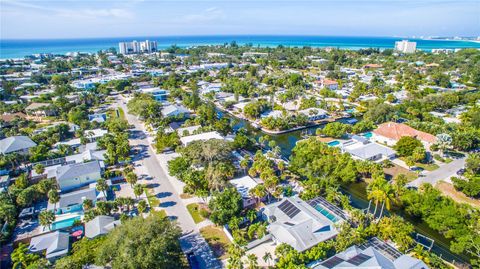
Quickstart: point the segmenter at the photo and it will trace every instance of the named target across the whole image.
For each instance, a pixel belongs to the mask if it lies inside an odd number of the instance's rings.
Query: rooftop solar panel
[[[331,268],[333,268],[337,265],[343,262],[344,261],[343,259],[336,256],[334,256],[321,263],[324,267]]]
[[[402,256],[402,253],[395,248],[375,237],[370,239],[359,247],[363,250],[369,247],[372,247],[383,254],[388,258],[393,261]]]
[[[298,208],[289,201],[287,200],[285,200],[277,207],[283,212],[290,218],[292,218],[296,216],[300,211]]]
[[[359,254],[353,257],[346,261],[348,262],[356,266],[357,266],[363,263],[371,258],[371,257],[362,253]]]

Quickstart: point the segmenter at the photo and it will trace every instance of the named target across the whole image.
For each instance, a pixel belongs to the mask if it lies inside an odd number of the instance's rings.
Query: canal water
[[[248,121],[234,117],[230,114],[218,111],[220,117],[230,118],[234,122],[233,129],[245,128],[257,139],[262,136],[267,136],[271,140],[275,141],[277,145],[281,148],[281,153],[284,158],[288,159],[291,154],[292,149],[295,147],[297,141],[304,139],[306,134],[314,134],[318,128],[323,128],[325,125],[314,126],[304,129],[276,135],[267,134],[253,127]],[[434,240],[434,244],[431,251],[449,262],[454,262],[468,263],[469,257],[464,254],[457,254],[453,253],[449,250],[450,240],[429,227],[426,223],[421,220],[413,218],[403,214],[401,211],[392,211],[401,216],[414,225],[416,232],[428,237]],[[342,192],[349,196],[351,201],[352,206],[361,209],[366,209],[368,206],[368,201],[366,191],[367,184],[363,181],[358,183],[354,183],[347,186],[342,186]],[[385,215],[390,213],[385,210]]]

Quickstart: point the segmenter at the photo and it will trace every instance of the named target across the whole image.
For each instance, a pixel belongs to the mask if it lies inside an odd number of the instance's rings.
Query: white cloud
[[[178,22],[191,24],[192,23],[202,23],[216,21],[224,19],[226,17],[224,11],[216,7],[212,7],[204,10],[197,14],[189,14],[182,17]]]

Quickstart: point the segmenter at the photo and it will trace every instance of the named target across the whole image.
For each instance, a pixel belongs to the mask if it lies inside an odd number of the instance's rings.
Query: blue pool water
[[[327,210],[324,208],[319,204],[318,203],[315,207],[316,210],[326,217],[331,221],[335,223],[338,221],[337,217],[332,214]]]
[[[372,137],[372,133],[370,132],[368,132],[363,135],[365,138],[371,138]]]
[[[71,218],[62,220],[57,222],[53,222],[51,231],[56,230],[71,227],[74,223],[76,220],[80,220],[80,216],[78,216]]]
[[[327,143],[329,147],[330,146],[333,147],[338,145],[341,143],[337,140],[333,140],[335,141],[331,141]]]

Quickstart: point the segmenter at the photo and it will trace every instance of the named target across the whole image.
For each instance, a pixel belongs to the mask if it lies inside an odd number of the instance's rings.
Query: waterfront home
[[[379,162],[388,159],[392,159],[396,157],[396,152],[390,148],[370,141],[366,138],[358,135],[354,135],[351,140],[342,143],[340,147],[342,151],[350,154],[354,159],[358,159],[366,161],[374,161]]]
[[[0,153],[4,155],[6,154],[13,153],[21,154],[23,155],[28,154],[30,148],[35,147],[37,144],[28,137],[26,136],[11,136],[0,140]]]
[[[322,109],[316,108],[309,108],[302,110],[298,111],[298,113],[307,116],[308,120],[311,121],[315,121],[327,118],[328,116],[328,112]]]
[[[247,175],[242,177],[233,179],[228,182],[233,185],[241,195],[242,197],[243,204],[243,208],[246,208],[254,205],[258,202],[256,198],[251,196],[249,192],[253,189],[258,185],[258,182],[250,176]]]
[[[77,163],[65,165],[60,166],[53,170],[49,171],[48,178],[55,178],[59,187],[59,189],[63,192],[71,191],[78,188],[82,187],[95,182],[102,177],[102,169],[100,161],[95,160],[89,162],[81,163]]]
[[[272,111],[267,111],[261,114],[261,119],[271,117],[274,118],[280,118],[284,117],[283,111],[277,110],[270,110]]]
[[[42,255],[43,253],[46,259],[52,262],[68,254],[70,246],[69,233],[60,231],[56,231],[44,234],[31,238],[30,243],[28,248],[30,252]]]
[[[267,228],[275,243],[279,244],[284,243],[288,244],[296,250],[302,252],[316,245],[321,242],[334,238],[338,233],[335,223],[343,220],[338,216],[317,204],[313,206],[299,198],[298,196],[284,198],[280,201],[266,206],[263,213],[269,223]]]
[[[189,116],[190,112],[187,108],[181,105],[177,105],[176,104],[172,105],[168,105],[162,108],[161,112],[164,117],[184,117],[184,118]]]
[[[195,141],[206,141],[212,139],[225,140],[226,138],[216,131],[214,131],[210,132],[203,133],[187,136],[181,137],[180,140],[184,146],[186,146],[191,143]]]
[[[85,224],[85,236],[90,239],[92,239],[98,236],[107,234],[108,233],[116,227],[121,225],[121,224],[120,220],[116,220],[112,217],[110,216],[100,215]]]
[[[362,268],[362,269],[375,268],[404,269],[428,269],[429,267],[422,261],[416,258],[401,253],[397,249],[385,242],[375,237],[369,240],[365,243],[361,245],[354,245],[339,253],[327,259],[315,262],[308,267],[314,269],[319,269]]]
[[[429,149],[431,145],[435,144],[437,142],[437,138],[434,135],[417,130],[405,124],[401,123],[389,122],[385,122],[387,123],[380,124],[377,129],[373,130],[372,140],[381,143],[385,144],[389,146],[393,146],[399,141],[401,137],[406,136],[414,137],[422,142],[426,149]]]
[[[60,195],[60,200],[56,204],[48,203],[47,210],[55,211],[54,213],[57,215],[79,212],[83,212],[83,202],[86,200],[91,200],[94,206],[96,202],[101,200],[103,201],[107,200],[104,194],[105,193],[97,191],[93,183],[90,188],[84,189],[79,190],[63,194]]]

